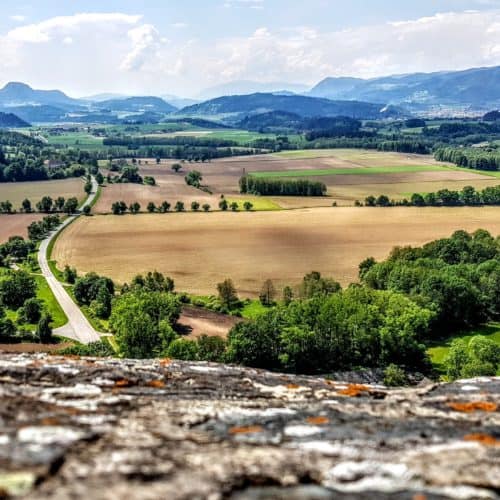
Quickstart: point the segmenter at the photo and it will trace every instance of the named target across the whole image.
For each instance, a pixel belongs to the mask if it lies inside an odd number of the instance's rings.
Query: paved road
[[[61,327],[54,330],[54,334],[70,338],[86,344],[100,340],[100,335],[92,326],[76,304],[69,295],[63,285],[56,279],[49,266],[47,259],[47,248],[51,241],[68,225],[81,215],[75,214],[66,219],[62,225],[45,239],[41,243],[38,255],[38,260],[41,271],[64,312],[68,318],[68,323]],[[92,177],[92,190],[86,201],[82,207],[91,204],[97,194],[98,185],[95,179]]]

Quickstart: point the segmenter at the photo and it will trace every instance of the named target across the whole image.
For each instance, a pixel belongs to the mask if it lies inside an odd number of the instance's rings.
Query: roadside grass
[[[481,335],[486,337],[500,345],[500,322],[493,322],[487,324],[472,331],[463,332],[447,338],[438,340],[429,344],[428,353],[434,366],[435,366],[438,371],[443,371],[443,363],[449,351],[452,342],[457,339],[470,340],[473,336]]]
[[[293,178],[302,177],[328,176],[341,175],[360,175],[383,174],[408,173],[423,172],[442,171],[444,167],[435,165],[408,165],[406,166],[376,167],[342,168],[322,169],[295,170],[285,171],[272,171],[252,172],[248,175],[258,178],[280,178],[289,177]]]
[[[281,210],[281,207],[275,202],[269,199],[258,197],[253,198],[247,198],[243,199],[233,198],[225,198],[229,204],[236,202],[240,211],[244,211],[244,203],[247,201],[251,202],[253,206],[252,211],[272,211]]]
[[[41,300],[45,303],[47,309],[53,320],[51,324],[52,328],[57,328],[62,326],[68,322],[68,318],[60,306],[44,277],[37,274],[33,276],[37,284],[37,298]]]

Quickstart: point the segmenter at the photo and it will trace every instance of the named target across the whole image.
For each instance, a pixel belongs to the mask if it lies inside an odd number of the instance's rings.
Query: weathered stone
[[[500,487],[500,378],[481,378],[449,384],[430,384],[408,389],[389,389],[380,385],[369,385],[282,374],[232,366],[159,360],[78,359],[41,355],[0,354],[0,495],[58,499],[80,498],[105,499],[126,498],[155,499],[159,498],[312,499],[382,499],[498,498]]]

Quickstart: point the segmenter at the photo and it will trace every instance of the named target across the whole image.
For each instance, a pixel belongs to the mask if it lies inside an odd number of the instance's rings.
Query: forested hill
[[[274,111],[282,111],[299,115],[303,117],[324,116],[346,116],[361,119],[374,119],[388,117],[399,117],[405,113],[400,109],[393,107],[386,108],[384,105],[357,101],[334,101],[327,99],[295,95],[279,95],[264,93],[257,93],[248,95],[224,96],[184,108],[178,112],[182,115],[205,115],[232,114]]]
[[[14,114],[12,113],[6,113],[0,112],[0,128],[20,128],[29,127],[30,125],[29,123],[23,120]]]

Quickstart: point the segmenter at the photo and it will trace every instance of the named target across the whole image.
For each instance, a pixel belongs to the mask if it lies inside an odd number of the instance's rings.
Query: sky
[[[13,81],[22,81],[36,88],[50,89],[58,88],[75,97],[107,92],[141,95],[176,95],[184,97],[197,97],[203,89],[234,81],[245,80],[313,85],[328,76],[352,76],[369,78],[391,74],[465,69],[471,67],[500,65],[500,0],[144,0],[14,0],[2,0],[0,6],[0,85]]]

